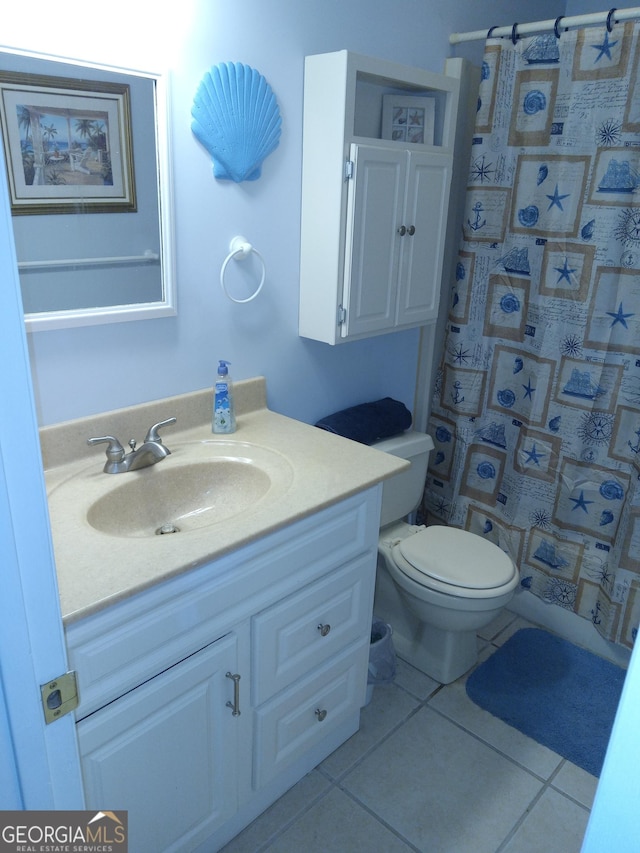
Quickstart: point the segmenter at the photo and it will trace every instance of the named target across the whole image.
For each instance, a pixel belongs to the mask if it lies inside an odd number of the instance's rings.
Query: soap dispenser
[[[224,360],[219,360],[217,377],[214,389],[214,395],[212,429],[212,433],[235,433],[236,425],[232,382],[228,372],[228,362]]]

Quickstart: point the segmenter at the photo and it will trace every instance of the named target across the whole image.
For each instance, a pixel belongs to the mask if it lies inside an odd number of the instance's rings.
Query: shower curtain
[[[640,618],[640,50],[638,23],[627,23],[516,40],[488,39],[484,57],[461,239],[452,291],[443,359],[437,375],[429,431],[435,441],[422,509],[430,521],[445,522],[484,536],[508,552],[519,567],[522,585],[540,598],[588,618],[605,638],[632,647]]]

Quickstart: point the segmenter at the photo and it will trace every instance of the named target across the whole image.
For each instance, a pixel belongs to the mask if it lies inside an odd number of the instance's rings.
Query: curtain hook
[[[559,31],[559,24],[561,20],[562,20],[564,16],[558,16],[555,21],[553,29],[554,29],[554,32],[556,39],[560,39],[561,35]]]
[[[486,38],[487,38],[487,40],[492,37],[492,34],[494,30],[498,28],[497,25],[494,25],[488,30]]]
[[[612,23],[613,16],[617,9],[613,7],[609,12],[607,16],[606,23],[607,32],[611,33],[613,28]],[[614,19],[613,23],[616,23]]]
[[[513,44],[515,45],[519,37],[516,32],[518,24],[519,23],[514,23],[512,28],[511,39]]]

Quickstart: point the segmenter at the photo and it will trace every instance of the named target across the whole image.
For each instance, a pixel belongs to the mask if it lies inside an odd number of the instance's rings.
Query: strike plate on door
[[[75,709],[79,703],[76,675],[75,671],[70,671],[40,686],[41,687],[42,705],[47,725]]]

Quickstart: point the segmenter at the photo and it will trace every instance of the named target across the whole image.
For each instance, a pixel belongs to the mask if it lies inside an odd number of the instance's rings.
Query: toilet
[[[510,601],[519,582],[519,572],[511,559],[498,546],[471,532],[444,526],[415,526],[403,520],[417,508],[422,496],[430,451],[435,447],[430,436],[416,431],[408,432],[377,443],[371,447],[411,461],[411,467],[383,483],[382,504],[374,610],[376,617],[392,625],[394,646],[399,656],[438,682],[448,684],[464,674],[477,662],[477,631],[491,622]]]

